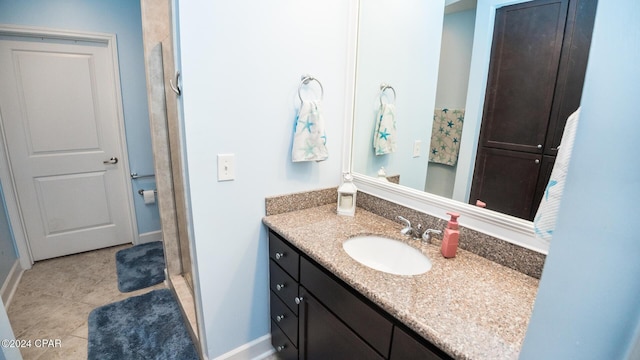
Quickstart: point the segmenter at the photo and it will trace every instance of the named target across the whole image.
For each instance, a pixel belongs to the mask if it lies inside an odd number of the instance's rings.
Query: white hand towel
[[[373,147],[376,155],[383,155],[391,153],[396,150],[396,140],[397,136],[396,132],[395,108],[394,104],[382,104],[377,114],[374,134],[373,139]]]
[[[567,120],[556,158],[549,181],[534,220],[534,233],[537,238],[546,242],[550,243],[556,224],[556,220],[564,188],[565,180],[570,160],[579,118],[580,107]]]
[[[326,137],[323,117],[321,111],[319,99],[312,101],[303,101],[294,126],[294,134],[292,150],[292,162],[313,161],[322,161],[328,159],[328,151],[326,145]]]

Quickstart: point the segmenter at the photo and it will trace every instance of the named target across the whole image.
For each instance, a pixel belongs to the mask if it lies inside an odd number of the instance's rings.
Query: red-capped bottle
[[[457,220],[460,215],[456,213],[450,212],[446,213],[451,216],[451,218],[444,232],[444,235],[441,247],[441,251],[442,255],[446,258],[451,258],[455,257],[457,251],[459,239],[459,225]]]

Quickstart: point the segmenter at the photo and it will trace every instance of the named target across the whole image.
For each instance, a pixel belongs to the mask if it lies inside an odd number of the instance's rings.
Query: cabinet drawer
[[[271,231],[269,231],[269,254],[270,258],[277,263],[292,277],[297,281],[299,280],[299,257],[298,252],[285,243],[278,235]]]
[[[298,317],[272,292],[270,292],[270,302],[271,318],[285,334],[293,344],[294,346],[298,347]]]
[[[298,360],[298,350],[289,340],[279,327],[278,327],[273,320],[271,323],[271,333],[272,337],[271,340],[272,344],[278,355],[278,359],[283,360]]]
[[[295,301],[295,300],[298,295],[298,286],[297,282],[282,269],[272,260],[270,260],[270,288],[292,311],[296,315],[298,315],[298,306]]]
[[[349,290],[336,281],[305,258],[301,258],[300,265],[301,285],[308,290],[322,303],[381,354],[386,357],[389,353],[393,325],[389,320],[360,299]]]

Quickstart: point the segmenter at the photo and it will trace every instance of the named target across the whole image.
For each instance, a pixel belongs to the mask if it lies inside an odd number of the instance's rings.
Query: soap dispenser
[[[457,220],[460,215],[456,213],[452,212],[447,212],[451,217],[445,230],[441,246],[441,251],[442,255],[446,258],[451,258],[455,257],[458,245],[459,235],[459,225]]]

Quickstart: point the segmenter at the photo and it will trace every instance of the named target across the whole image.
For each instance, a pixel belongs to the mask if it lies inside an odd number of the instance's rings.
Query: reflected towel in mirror
[[[395,108],[394,104],[381,104],[381,105],[377,114],[375,128],[373,138],[373,146],[376,156],[392,153],[396,150],[396,139],[397,137],[395,113]]]
[[[570,160],[579,118],[580,107],[567,120],[562,137],[550,178],[534,220],[534,231],[537,238],[549,243],[552,237],[555,228],[557,215],[563,193],[566,176]]]
[[[451,109],[443,108],[443,109],[434,109],[433,124],[431,139],[429,157],[430,162],[438,163],[452,166],[456,165],[458,158],[465,112],[464,109]]]
[[[292,162],[315,161],[322,161],[328,159],[328,151],[326,145],[326,138],[324,120],[321,111],[320,100],[314,100],[310,101],[303,101],[299,112],[295,120],[292,150]]]

